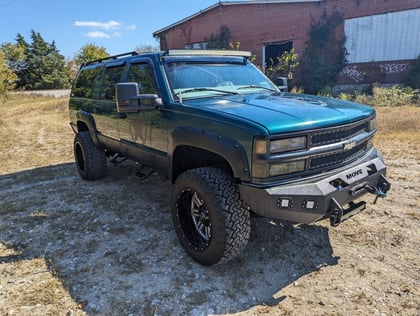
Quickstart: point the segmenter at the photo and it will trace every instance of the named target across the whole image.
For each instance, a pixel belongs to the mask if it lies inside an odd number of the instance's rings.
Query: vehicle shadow
[[[327,228],[315,225],[291,225],[278,221],[253,217],[251,238],[242,256],[229,262],[211,267],[205,267],[198,264],[185,253],[179,243],[172,227],[169,202],[170,182],[159,174],[155,174],[143,181],[134,175],[137,167],[134,163],[125,163],[119,167],[109,166],[107,178],[92,182],[83,181],[79,178],[74,164],[68,163],[9,174],[0,176],[0,242],[15,251],[16,255],[0,254],[0,263],[9,263],[43,257],[53,275],[59,278],[74,300],[90,315],[155,315],[219,315],[247,310],[258,305],[278,305],[286,298],[280,291],[302,277],[323,267],[337,264],[338,258],[333,256]]]

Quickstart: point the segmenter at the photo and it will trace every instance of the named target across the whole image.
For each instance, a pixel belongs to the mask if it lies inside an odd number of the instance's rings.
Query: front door
[[[120,120],[120,138],[136,149],[133,150],[146,151],[148,154],[162,157],[167,155],[168,147],[168,135],[165,127],[166,123],[164,109],[154,109],[150,110],[141,110],[136,113],[126,113],[126,117]],[[139,87],[139,94],[152,94],[161,95],[158,91],[152,66],[146,61],[137,61],[130,64],[124,82],[137,82]],[[151,105],[152,100],[148,99],[142,99],[140,105]]]

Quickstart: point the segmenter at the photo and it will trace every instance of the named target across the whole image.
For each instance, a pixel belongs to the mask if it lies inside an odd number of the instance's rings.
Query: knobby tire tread
[[[82,177],[87,180],[96,180],[101,178],[105,175],[106,171],[106,157],[104,152],[99,150],[94,144],[89,132],[81,132],[76,135],[76,141],[79,141],[81,146],[84,153],[85,161],[85,169],[83,173]]]

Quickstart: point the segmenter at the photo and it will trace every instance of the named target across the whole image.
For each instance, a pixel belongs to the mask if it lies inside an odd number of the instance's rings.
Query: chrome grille
[[[350,161],[362,154],[363,154],[366,148],[366,143],[362,144],[344,152],[335,153],[316,157],[309,158],[309,169],[311,170],[319,168],[327,167],[329,166],[342,164]]]

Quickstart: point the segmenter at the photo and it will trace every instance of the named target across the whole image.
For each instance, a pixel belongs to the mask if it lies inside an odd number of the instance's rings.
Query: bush
[[[388,88],[378,86],[374,86],[372,90],[372,94],[360,94],[352,95],[348,93],[341,93],[338,97],[344,100],[351,100],[359,103],[366,104],[373,106],[389,107],[412,106],[420,106],[419,91],[410,87],[405,86],[405,87],[396,85]]]
[[[407,77],[405,78],[404,83],[409,86],[416,89],[420,89],[420,55],[419,55],[414,63],[412,68],[411,68]]]
[[[336,78],[340,71],[344,68],[346,61],[346,50],[344,46],[345,38],[337,36],[339,27],[343,24],[343,15],[336,11],[329,15],[324,12],[319,21],[312,21],[309,33],[309,37],[299,65],[296,72],[296,85],[303,88],[306,93],[312,94],[316,94],[322,91],[322,93],[328,93],[332,88],[336,82]]]
[[[4,53],[0,50],[0,101],[4,101],[6,99],[7,93],[8,91],[13,89],[15,86],[15,82],[16,84],[17,77],[13,72],[8,66],[5,57]]]

